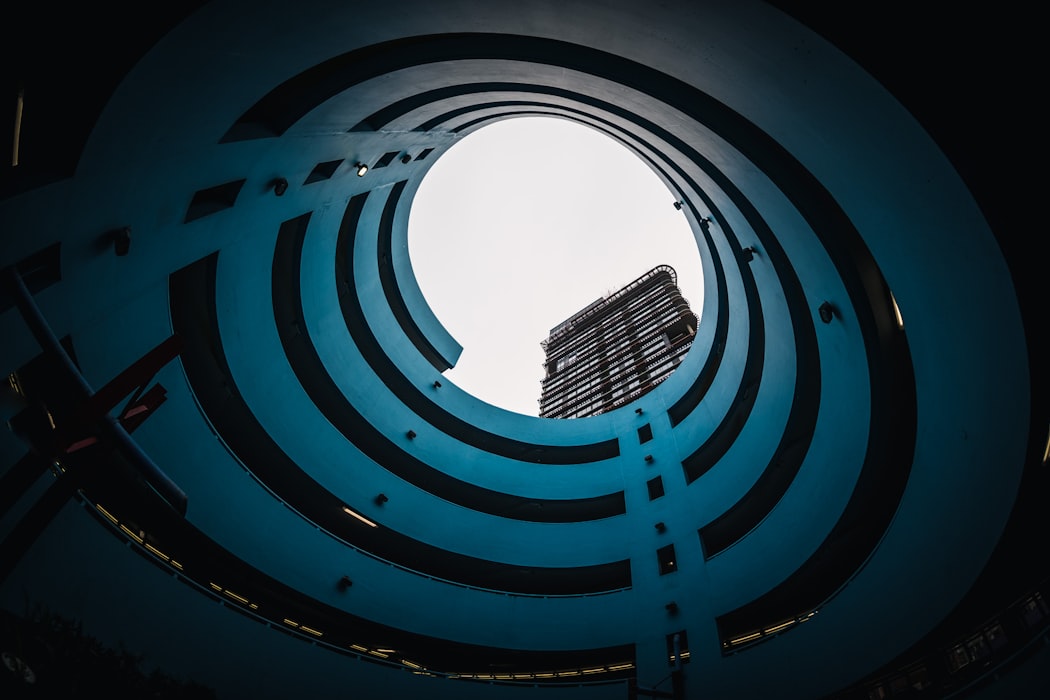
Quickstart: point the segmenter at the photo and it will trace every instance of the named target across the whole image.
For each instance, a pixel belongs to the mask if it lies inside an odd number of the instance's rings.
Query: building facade
[[[598,415],[623,405],[649,392],[670,375],[690,349],[699,321],[678,289],[676,271],[666,264],[652,269],[619,290],[592,303],[551,330],[549,337],[540,343],[546,352],[545,375],[541,382],[540,417],[574,418]]]

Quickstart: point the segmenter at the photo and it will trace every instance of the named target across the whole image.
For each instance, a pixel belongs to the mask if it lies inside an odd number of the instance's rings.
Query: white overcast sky
[[[618,289],[659,264],[674,266],[681,290],[698,316],[703,302],[699,253],[683,212],[673,208],[674,195],[642,160],[620,143],[592,128],[558,118],[523,117],[499,121],[464,137],[435,162],[421,183],[411,208],[408,229],[409,253],[421,290],[437,317],[464,348],[458,364],[443,376],[485,402],[525,415],[537,416],[544,357],[540,342],[548,336],[550,329],[591,302]]]

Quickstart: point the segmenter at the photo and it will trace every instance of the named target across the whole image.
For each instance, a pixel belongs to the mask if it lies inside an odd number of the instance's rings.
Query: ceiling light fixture
[[[362,177],[367,173],[369,168],[366,164],[362,163],[357,163],[356,168],[357,166],[357,176]]]

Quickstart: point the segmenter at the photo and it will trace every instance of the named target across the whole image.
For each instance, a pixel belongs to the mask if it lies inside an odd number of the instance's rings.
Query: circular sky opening
[[[495,122],[465,136],[435,162],[422,181],[412,203],[408,225],[408,251],[420,289],[434,313],[464,349],[457,364],[443,376],[480,400],[516,413],[537,417],[545,356],[541,343],[555,326],[598,299],[616,291],[660,264],[675,268],[679,288],[697,317],[704,302],[699,252],[684,212],[674,207],[675,196],[648,165],[624,145],[596,129],[564,119],[548,117],[518,117]]]

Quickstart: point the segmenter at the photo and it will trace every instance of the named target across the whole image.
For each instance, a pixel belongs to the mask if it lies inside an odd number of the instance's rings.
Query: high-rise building
[[[546,354],[544,377],[541,381],[540,417],[573,418],[597,415],[621,406],[647,393],[669,376],[681,361],[691,345],[696,332],[698,320],[679,290],[675,270],[666,264],[652,269],[617,291],[597,300],[553,328],[548,338],[541,342]]]

